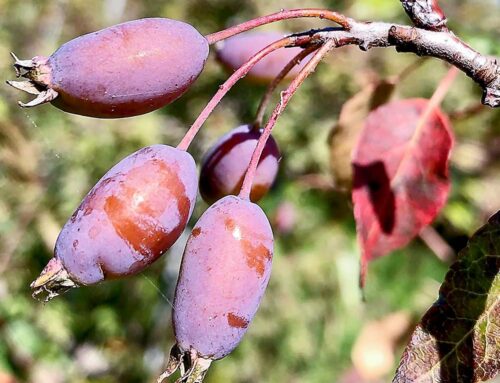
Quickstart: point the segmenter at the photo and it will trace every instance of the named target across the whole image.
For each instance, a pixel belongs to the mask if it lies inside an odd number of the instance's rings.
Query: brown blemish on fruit
[[[227,315],[227,319],[229,326],[236,328],[244,328],[248,327],[249,322],[245,318],[238,316],[233,313],[228,313]]]
[[[198,228],[194,228],[192,231],[192,233],[191,233],[193,237],[197,237],[201,232],[201,230],[198,226]]]
[[[224,222],[225,224],[226,229],[230,231],[233,231],[236,226],[236,225],[233,219],[229,218],[226,218]]]
[[[266,263],[271,260],[272,254],[267,247],[262,244],[255,246],[248,240],[242,240],[243,249],[246,257],[247,265],[251,268],[255,269],[262,278],[266,268]]]
[[[259,276],[263,277],[266,267],[266,263],[272,259],[272,254],[270,250],[265,246],[261,243],[260,238],[253,237],[251,240],[245,238],[250,237],[243,232],[240,232],[238,239],[241,243],[242,248],[246,258],[247,265],[251,268],[256,270]],[[232,233],[238,226],[233,219],[228,217],[224,219],[225,228]],[[256,240],[260,243],[256,246],[251,242]]]
[[[99,195],[106,187],[110,183],[115,180],[112,178],[106,178],[98,183],[87,195],[83,200],[77,209],[73,214],[70,219],[71,223],[75,223],[78,215],[81,211],[81,217],[88,216],[95,209],[98,204],[99,199]]]
[[[76,249],[78,245],[79,241],[78,240],[74,240],[72,244],[74,250],[75,249]]]
[[[157,159],[152,159],[126,173],[126,182],[120,185],[114,193],[105,200],[104,209],[117,234],[128,243],[130,247],[145,257],[145,262],[149,263],[158,257],[175,242],[186,224],[190,208],[190,201],[186,194],[185,188],[182,182],[177,176],[178,170],[176,166],[168,166],[163,162]],[[180,222],[171,232],[165,230],[158,219],[164,212],[172,198],[176,201]]]
[[[83,216],[86,216],[90,214],[93,210],[93,208],[87,204],[83,207]]]

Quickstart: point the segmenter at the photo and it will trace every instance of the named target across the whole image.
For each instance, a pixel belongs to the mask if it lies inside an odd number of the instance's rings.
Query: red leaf
[[[361,286],[363,286],[367,263],[396,249],[403,247],[434,219],[446,201],[450,186],[448,175],[448,161],[453,140],[449,119],[438,109],[432,111],[425,120],[420,119],[428,104],[428,99],[408,99],[387,104],[370,113],[366,121],[353,155],[354,178],[353,193],[354,213],[357,225],[358,240],[362,248],[361,266]]]

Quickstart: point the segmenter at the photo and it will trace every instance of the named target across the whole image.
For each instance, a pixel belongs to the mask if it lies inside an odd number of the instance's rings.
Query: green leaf
[[[415,330],[410,341],[405,350],[394,379],[392,383],[415,382],[464,382],[481,382],[494,378],[500,370],[500,279],[499,275],[500,261],[500,211],[491,217],[488,223],[476,232],[470,240],[466,248],[461,251],[456,262],[451,266],[440,289],[439,298],[427,312]]]

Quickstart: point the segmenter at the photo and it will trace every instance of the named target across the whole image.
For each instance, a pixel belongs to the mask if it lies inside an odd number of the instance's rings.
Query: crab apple
[[[64,226],[56,241],[54,257],[31,287],[36,295],[44,292],[48,293],[48,299],[72,287],[97,283],[109,279],[119,278],[139,273],[169,249],[182,233],[193,210],[197,192],[197,181],[196,168],[193,158],[187,152],[165,145],[154,145],[141,149],[125,158],[109,170],[88,193],[78,208]]]
[[[9,81],[9,85],[36,95],[36,99],[26,104],[19,105],[29,107],[48,102],[67,112],[93,117],[108,118],[128,117],[150,112],[172,102],[186,92],[203,69],[209,50],[208,42],[194,27],[183,22],[164,18],[146,18],[127,22],[76,38],[64,44],[48,58],[39,56],[29,60],[16,60],[14,65],[18,74],[29,79],[29,81]]]
[[[199,185],[200,194],[207,203],[212,203],[225,196],[238,193],[241,186],[252,155],[263,130],[255,128],[251,125],[242,125],[232,130],[220,138],[207,153],[202,162]],[[253,202],[260,200],[268,191],[276,179],[281,155],[276,141],[270,136],[261,155],[252,187],[250,197]]]
[[[274,31],[249,31],[229,38],[223,42],[219,43],[219,48],[217,51],[217,60],[230,70],[236,70],[247,61],[255,54],[268,45],[286,36],[286,33]],[[271,53],[260,61],[251,69],[246,78],[254,82],[261,83],[270,83],[290,61],[295,58],[298,53],[303,49],[299,47],[291,47],[277,50]],[[304,59],[288,73],[285,79],[290,80],[295,77],[309,60],[309,57]]]
[[[225,357],[239,344],[257,310],[269,280],[271,270],[273,251],[273,234],[268,220],[259,206],[245,199],[235,196],[226,196],[210,207],[196,223],[188,240],[184,253],[174,299],[173,322],[177,344],[173,349],[171,359],[179,361],[188,354],[193,373],[203,375],[212,361]],[[198,377],[192,377],[193,381]]]

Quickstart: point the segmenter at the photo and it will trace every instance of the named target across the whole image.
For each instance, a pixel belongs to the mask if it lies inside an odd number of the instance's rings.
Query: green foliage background
[[[29,285],[50,258],[57,233],[90,188],[117,161],[141,147],[155,143],[176,144],[227,74],[211,56],[197,84],[181,99],[159,111],[132,119],[100,120],[66,114],[50,106],[22,111],[15,102],[26,97],[2,84],[0,92],[0,382],[96,382],[150,382],[161,371],[163,359],[172,344],[170,305],[180,258],[187,233],[169,253],[141,276],[76,290],[43,305],[31,299]],[[364,304],[357,287],[358,251],[349,196],[331,189],[327,138],[343,103],[374,76],[392,76],[418,58],[386,49],[364,53],[353,47],[334,52],[298,93],[277,125],[275,135],[284,153],[278,183],[261,204],[273,223],[277,223],[276,214],[284,202],[295,212],[294,228],[286,234],[275,224],[276,248],[271,282],[260,309],[241,345],[227,358],[214,364],[206,382],[338,382],[352,369],[351,349],[364,324],[403,309],[417,320],[435,298],[448,266],[418,239],[408,247],[371,264]],[[281,8],[324,7],[342,11],[355,18],[408,23],[398,0],[349,1],[333,0],[296,1],[258,0],[240,2],[231,0],[138,1],[126,0],[0,0],[0,77],[5,80],[15,77],[8,54],[12,50],[21,58],[51,54],[59,45],[77,36],[126,20],[156,16],[180,19],[190,23],[205,34]],[[452,159],[453,191],[446,207],[433,226],[456,251],[464,245],[467,237],[500,207],[499,187],[500,112],[484,108],[465,118],[453,120],[457,140]],[[454,32],[484,53],[500,55],[500,10],[498,0],[466,0],[443,3]],[[244,81],[237,85],[213,114],[190,150],[197,160],[222,133],[252,119],[264,87]],[[438,60],[428,60],[398,88],[399,97],[429,97],[448,68]],[[481,90],[464,75],[460,75],[442,106],[450,114],[478,103]],[[309,19],[278,24],[269,28],[298,31],[329,24]],[[200,199],[191,223],[208,207]],[[397,348],[395,364],[402,351]]]

